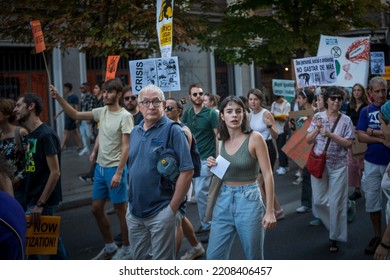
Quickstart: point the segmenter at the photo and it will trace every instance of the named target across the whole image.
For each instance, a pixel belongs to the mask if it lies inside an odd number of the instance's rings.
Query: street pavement
[[[312,218],[312,213],[298,214],[294,211],[300,204],[301,186],[291,184],[295,179],[294,173],[297,169],[296,165],[290,162],[290,171],[284,176],[275,175],[275,186],[278,199],[286,214],[285,218],[279,221],[276,228],[267,232],[265,239],[265,258],[272,260],[369,260],[373,257],[364,255],[363,251],[373,233],[368,215],[364,210],[364,200],[360,198],[357,202],[356,220],[349,224],[348,242],[340,244],[340,252],[335,254],[328,251],[328,231],[322,226],[313,227],[308,225]],[[90,167],[88,156],[79,156],[76,150],[69,149],[62,152],[62,179],[63,201],[59,208],[59,215],[62,216],[61,234],[65,244],[70,253],[70,258],[76,260],[91,259],[103,248],[103,242],[90,208],[92,188],[92,183],[85,183],[78,179],[79,174],[87,172]],[[199,220],[197,214],[196,204],[189,203],[187,209],[187,215],[192,222],[195,229],[199,226]],[[230,259],[245,259],[238,238],[235,239]],[[114,234],[119,233],[119,226],[115,215],[109,215]],[[184,240],[179,256],[183,255],[189,247],[188,241]],[[207,243],[203,243],[204,247],[207,248]],[[111,206],[107,203],[107,208]]]

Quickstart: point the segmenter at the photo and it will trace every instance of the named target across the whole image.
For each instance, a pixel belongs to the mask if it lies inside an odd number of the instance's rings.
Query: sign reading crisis
[[[26,254],[29,255],[34,254],[47,255],[56,254],[57,252],[60,223],[61,217],[57,216],[41,216],[41,223],[38,225],[32,225],[30,222],[31,219],[30,216],[26,216],[27,221],[26,244]]]

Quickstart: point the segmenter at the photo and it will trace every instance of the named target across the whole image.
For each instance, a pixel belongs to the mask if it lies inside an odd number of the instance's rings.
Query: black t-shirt
[[[356,127],[357,123],[358,122],[361,110],[369,104],[364,103],[359,107],[358,111],[351,109],[350,106],[348,106],[346,111],[346,115],[350,117],[354,126]]]
[[[57,154],[60,167],[61,165],[61,154],[60,141],[57,135],[52,128],[45,124],[42,124],[27,136],[27,144],[25,178],[27,203],[38,201],[44,189],[50,174],[50,170],[48,166],[46,156],[50,155]],[[60,177],[50,197],[46,202],[46,204],[51,206],[58,205],[61,200],[62,202],[61,179]]]

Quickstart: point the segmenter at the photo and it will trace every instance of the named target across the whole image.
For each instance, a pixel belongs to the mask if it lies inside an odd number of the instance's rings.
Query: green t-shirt
[[[216,137],[214,131],[217,127],[218,121],[218,113],[214,110],[204,106],[201,111],[196,115],[192,107],[186,111],[183,115],[182,120],[189,128],[194,136],[196,140],[198,149],[202,160],[206,160],[210,156],[216,157]]]

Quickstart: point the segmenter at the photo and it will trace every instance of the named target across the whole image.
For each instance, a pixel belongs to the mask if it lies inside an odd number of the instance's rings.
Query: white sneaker
[[[312,211],[310,210],[312,209],[306,206],[303,205],[299,207],[296,209],[297,214],[298,213],[304,213]]]
[[[122,247],[118,249],[116,253],[112,258],[112,260],[132,260],[132,257],[131,252],[126,250]]]
[[[276,171],[278,175],[285,175],[287,171],[286,168],[282,167],[279,167]]]
[[[195,247],[191,247],[181,258],[181,260],[193,260],[202,256],[205,254],[205,251],[201,243],[199,242]]]
[[[297,170],[297,173],[296,171],[295,176],[299,178],[300,177],[302,177],[302,174],[301,170]]]
[[[293,185],[299,185],[303,180],[303,178],[302,177],[298,177],[295,181],[292,182]]]
[[[99,252],[99,254],[95,256],[92,260],[110,260],[116,253],[118,249],[119,248],[115,248],[112,252],[107,251],[105,247]]]
[[[88,148],[86,147],[84,148],[80,151],[78,155],[81,156],[85,154],[89,154],[90,152]]]

